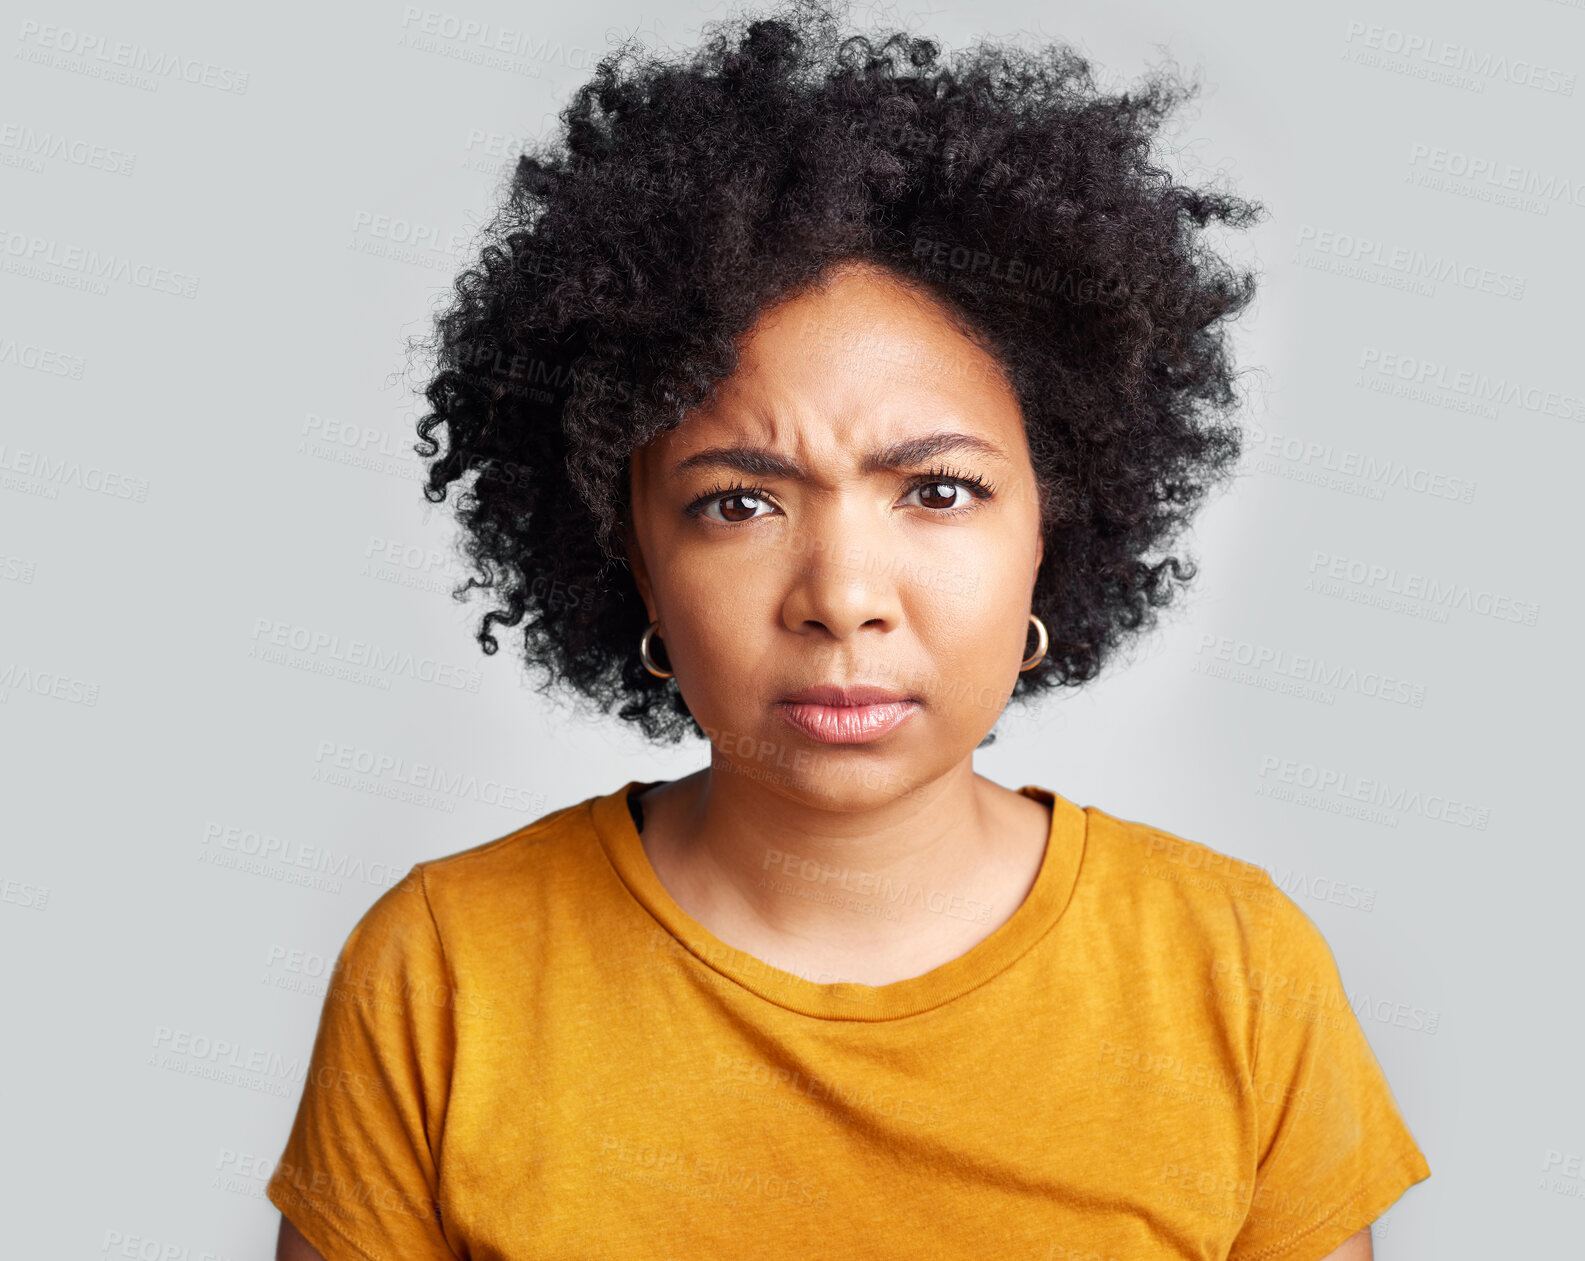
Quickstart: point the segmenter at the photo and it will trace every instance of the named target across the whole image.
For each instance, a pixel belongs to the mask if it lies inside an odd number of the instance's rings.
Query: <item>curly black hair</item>
[[[1020,400],[1042,500],[1045,551],[1031,606],[1050,630],[1047,657],[1017,678],[1013,700],[1087,680],[1195,575],[1192,560],[1168,552],[1208,490],[1234,469],[1240,452],[1235,379],[1224,324],[1253,298],[1255,280],[1207,247],[1206,224],[1244,227],[1265,215],[1259,203],[1177,182],[1151,151],[1162,123],[1195,88],[1158,66],[1131,92],[1101,91],[1086,59],[1060,43],[1032,52],[982,41],[944,61],[938,43],[900,31],[874,38],[848,33],[825,0],[784,0],[777,12],[710,23],[698,48],[671,61],[628,41],[605,57],[560,115],[561,131],[519,156],[508,190],[434,326],[427,412],[418,424],[430,503],[461,481],[456,509],[473,575],[453,594],[494,590],[476,638],[487,655],[498,649],[491,625],[522,626],[524,657],[544,678],[664,742],[702,732],[673,683],[648,674],[635,651],[648,618],[625,558],[630,453],[704,402],[737,365],[738,341],[767,307],[806,290],[844,260],[874,263],[937,300],[1003,367]]]

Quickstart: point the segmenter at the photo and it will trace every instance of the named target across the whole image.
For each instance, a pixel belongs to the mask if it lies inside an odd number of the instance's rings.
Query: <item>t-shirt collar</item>
[[[819,983],[782,970],[722,942],[677,904],[653,870],[629,810],[627,794],[663,781],[629,781],[620,790],[589,801],[593,826],[618,878],[641,908],[705,966],[761,998],[789,1010],[820,1019],[875,1021],[901,1018],[930,1010],[978,988],[1015,963],[1053,928],[1070,902],[1082,860],[1088,821],[1084,810],[1048,789],[1028,784],[1017,791],[1052,808],[1052,819],[1042,863],[1026,899],[1006,922],[962,955],[923,974],[879,987],[850,982]]]

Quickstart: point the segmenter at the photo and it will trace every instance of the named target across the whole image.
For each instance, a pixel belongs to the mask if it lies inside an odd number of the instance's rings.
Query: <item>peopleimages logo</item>
[[[1528,195],[1548,201],[1566,201],[1585,208],[1585,180],[1573,180],[1553,174],[1543,176],[1540,172],[1490,158],[1416,142],[1411,145],[1409,164],[1412,168],[1490,187],[1494,191]]]
[[[197,861],[216,868],[226,868],[339,894],[343,881],[363,883],[382,888],[391,888],[406,875],[412,864],[375,861],[366,864],[363,857],[233,824],[206,819]]]
[[[0,443],[0,473],[10,473],[22,478],[35,479],[55,489],[61,486],[70,486],[120,499],[130,499],[140,503],[147,501],[149,485],[147,480],[92,464],[85,466],[77,459],[52,457],[48,453],[23,449],[10,449]]]
[[[73,165],[120,175],[131,175],[136,155],[93,142],[52,131],[37,131],[25,125],[8,122],[0,125],[0,150],[6,151],[6,155],[0,155],[6,165],[20,166],[37,171],[49,160],[63,160]]]
[[[1225,636],[1202,633],[1196,650],[1199,672],[1244,681],[1237,673],[1211,671],[1204,655],[1208,652],[1216,662],[1247,668],[1256,675],[1262,672],[1316,686],[1330,703],[1330,694],[1337,691],[1351,692],[1364,697],[1415,708],[1423,708],[1426,692],[1425,686],[1379,670],[1365,670],[1317,656]]]
[[[10,338],[0,337],[0,364],[20,367],[50,375],[67,377],[73,380],[82,380],[85,365],[82,357]]]
[[[543,793],[478,775],[328,740],[321,740],[316,748],[314,780],[348,786],[360,786],[349,782],[352,774],[368,778],[383,795],[400,795],[384,790],[398,785],[422,794],[462,798],[524,812],[543,811],[545,800]]]
[[[1473,501],[1477,482],[1438,470],[1325,442],[1269,432],[1257,423],[1251,427],[1249,451],[1257,471],[1380,500],[1385,490],[1393,488],[1467,504]]]
[[[190,299],[195,298],[200,280],[195,275],[113,254],[101,254],[98,250],[0,226],[0,266],[11,273],[87,289],[101,295],[109,291],[105,282],[114,281]]]
[[[1402,384],[1394,391],[1436,404],[1435,390],[1469,402],[1459,410],[1472,410],[1488,419],[1496,419],[1495,405],[1518,407],[1527,411],[1577,422],[1585,420],[1585,397],[1561,391],[1545,389],[1506,377],[1453,366],[1436,360],[1379,347],[1367,347],[1362,350],[1356,384],[1364,383],[1370,373],[1372,389],[1387,380]]]
[[[1395,567],[1316,550],[1312,554],[1306,588],[1327,595],[1342,594],[1342,583],[1375,597],[1398,597],[1399,602],[1419,606],[1437,615],[1433,620],[1445,621],[1448,610],[1459,610],[1534,627],[1537,623],[1539,606],[1533,602],[1498,594],[1456,581],[1446,581],[1414,571],[1401,572]],[[1373,597],[1362,602],[1377,603]],[[1408,610],[1389,605],[1399,612]]]
[[[1408,284],[1419,284],[1423,293],[1426,282],[1450,282],[1464,288],[1515,300],[1523,299],[1526,282],[1524,277],[1478,265],[1452,255],[1427,253],[1423,250],[1390,244],[1367,237],[1301,224],[1295,244],[1300,251],[1309,251],[1357,268],[1378,267],[1400,277]]]
[[[1502,80],[1512,84],[1566,96],[1573,96],[1578,74],[1542,64],[1532,59],[1507,57],[1425,35],[1351,19],[1346,29],[1345,44],[1386,54],[1426,67],[1463,72],[1487,80]]]
[[[1539,1188],[1570,1197],[1585,1199],[1585,1157],[1577,1153],[1566,1153],[1557,1149],[1547,1149],[1541,1171],[1543,1175],[1538,1184]]]
[[[1492,815],[1490,809],[1438,793],[1428,793],[1376,778],[1362,777],[1343,769],[1269,755],[1261,757],[1257,795],[1279,800],[1319,806],[1334,813],[1352,814],[1346,807],[1356,803],[1401,815],[1413,814],[1429,820],[1485,831]],[[1396,817],[1387,825],[1396,826]]]
[[[249,74],[231,67],[150,48],[141,44],[31,20],[22,21],[18,37],[21,46],[16,54],[19,59],[116,81],[150,91],[157,91],[161,81],[176,80],[233,94],[246,94],[249,84]]]
[[[565,44],[533,31],[498,26],[450,12],[409,5],[402,10],[400,44],[489,68],[507,70],[534,78],[540,74],[535,62],[558,64],[572,71],[588,71],[599,57],[595,49]]]
[[[277,664],[293,664],[291,653],[340,664],[349,676],[388,689],[390,677],[402,677],[477,694],[483,677],[478,670],[415,654],[411,650],[388,647],[376,641],[350,637],[264,616],[255,618],[248,657]],[[321,673],[331,673],[335,670],[301,663],[298,667]]]

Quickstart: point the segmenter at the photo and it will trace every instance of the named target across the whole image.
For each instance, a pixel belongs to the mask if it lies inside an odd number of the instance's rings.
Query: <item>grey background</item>
[[[294,1111],[329,965],[354,921],[413,862],[473,846],[631,778],[668,778],[704,764],[703,743],[664,753],[541,701],[507,651],[485,659],[470,637],[477,608],[452,603],[451,527],[418,493],[405,337],[423,334],[522,137],[542,133],[616,33],[686,46],[714,11],[685,3],[522,6],[469,0],[459,9],[388,3],[256,6],[7,4],[0,98],[0,749],[5,783],[0,926],[7,976],[5,1169],[12,1254],[269,1258],[278,1216],[261,1193]],[[1227,248],[1263,270],[1261,296],[1237,333],[1241,361],[1252,367],[1246,472],[1205,511],[1191,545],[1203,574],[1190,600],[1108,677],[1033,714],[1010,711],[977,769],[1012,788],[1031,782],[1265,865],[1321,927],[1432,1175],[1376,1225],[1380,1257],[1576,1256],[1585,1233],[1577,847],[1580,581],[1576,557],[1585,373],[1578,360],[1585,198],[1585,1],[1436,4],[943,3],[889,14],[956,47],[980,33],[1069,39],[1118,80],[1169,54],[1207,85],[1174,137],[1176,164],[1266,201],[1271,220]],[[353,639],[412,656],[410,669],[334,673]],[[475,778],[417,794],[381,758]],[[1416,574],[1470,607],[1391,597]],[[1461,268],[1418,293],[1403,268]],[[1346,794],[1367,779],[1387,796],[1368,813]],[[237,1063],[265,1068],[244,1084],[203,1075]],[[319,648],[272,650],[275,634],[321,637]],[[1426,76],[1442,57],[1467,67],[1452,83]]]

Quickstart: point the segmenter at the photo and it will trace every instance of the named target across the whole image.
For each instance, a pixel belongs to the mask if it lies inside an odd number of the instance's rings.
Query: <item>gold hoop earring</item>
[[[1047,629],[1042,621],[1035,615],[1031,613],[1029,619],[1034,625],[1038,633],[1039,643],[1038,651],[1031,657],[1026,659],[1020,666],[1020,673],[1029,670],[1039,663],[1047,653],[1049,642]]]
[[[655,665],[649,651],[652,638],[659,626],[659,622],[655,621],[650,624],[643,634],[640,645],[640,654],[641,662],[646,670],[654,676],[660,678],[670,678],[675,676],[673,671],[663,671]]]

